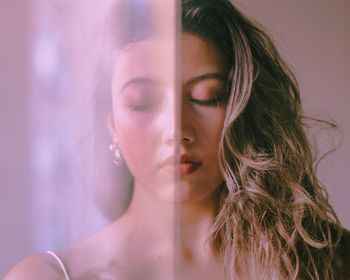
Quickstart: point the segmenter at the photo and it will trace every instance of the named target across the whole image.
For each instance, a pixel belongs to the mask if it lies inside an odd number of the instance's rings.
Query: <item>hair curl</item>
[[[277,276],[278,279],[332,279],[332,248],[340,237],[340,228],[337,216],[328,202],[327,194],[315,175],[316,162],[305,133],[305,125],[306,119],[301,108],[298,84],[292,72],[280,56],[273,43],[260,26],[245,17],[227,0],[182,0],[182,27],[184,32],[189,32],[200,36],[217,47],[226,57],[232,66],[229,76],[228,86],[230,94],[227,105],[227,111],[219,151],[219,157],[225,183],[221,191],[221,200],[216,219],[211,232],[211,239],[217,255],[221,259],[228,279],[240,279],[243,275],[253,279],[270,279]]]

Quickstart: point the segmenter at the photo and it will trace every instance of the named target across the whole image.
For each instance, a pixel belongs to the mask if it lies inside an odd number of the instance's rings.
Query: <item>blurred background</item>
[[[39,0],[18,1],[2,0],[0,4],[0,134],[0,261],[0,278],[18,261],[29,254],[66,247],[91,234],[106,224],[108,220],[95,205],[94,190],[96,177],[94,143],[95,139],[93,122],[95,111],[94,96],[98,82],[96,76],[98,60],[102,49],[100,45],[101,27],[106,19],[108,1],[97,1]],[[108,153],[108,144],[104,148]]]
[[[94,121],[96,74],[100,52],[104,47],[98,43],[110,4],[109,1],[78,0],[74,1],[62,0],[1,0],[0,5],[0,161],[0,277],[21,259],[30,254],[63,248],[88,236],[108,223],[111,217],[95,204],[96,171],[94,145]],[[339,127],[339,132],[319,131],[320,150],[325,152],[341,140],[337,150],[324,159],[320,165],[319,176],[329,192],[331,202],[345,227],[350,228],[350,189],[348,185],[350,166],[350,95],[348,85],[350,74],[350,2],[346,0],[291,0],[287,1],[271,0],[234,0],[238,7],[254,19],[262,23],[273,37],[283,56],[293,69],[300,84],[306,114],[313,117],[334,121]],[[105,146],[100,153],[105,153],[109,147]],[[147,0],[139,0],[140,5]]]

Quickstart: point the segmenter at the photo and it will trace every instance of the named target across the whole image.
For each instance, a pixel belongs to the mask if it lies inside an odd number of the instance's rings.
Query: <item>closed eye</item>
[[[190,102],[198,105],[207,106],[217,106],[222,104],[225,100],[225,95],[219,95],[215,97],[210,99],[201,99],[189,98]]]

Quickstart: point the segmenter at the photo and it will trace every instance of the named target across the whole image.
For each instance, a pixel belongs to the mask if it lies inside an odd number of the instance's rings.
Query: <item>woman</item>
[[[301,109],[299,90],[294,77],[265,33],[245,17],[228,0],[182,0],[181,77],[164,75],[165,70],[174,69],[173,45],[147,28],[134,32],[133,28],[126,29],[129,34],[119,34],[116,46],[118,61],[115,67],[111,84],[113,110],[109,123],[112,142],[111,149],[118,164],[124,160],[134,178],[134,193],[127,211],[109,227],[75,246],[57,254],[53,253],[33,256],[23,261],[10,272],[5,279],[64,279],[182,279],[333,279],[349,279],[349,238],[347,233],[342,234],[337,217],[328,202],[322,187],[315,176],[314,159],[304,131],[305,118]],[[179,84],[180,94],[174,94],[175,81]],[[120,5],[116,11],[126,11]]]

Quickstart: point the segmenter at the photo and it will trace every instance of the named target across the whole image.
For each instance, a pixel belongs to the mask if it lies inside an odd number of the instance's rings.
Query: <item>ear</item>
[[[110,135],[113,142],[116,143],[118,142],[118,138],[116,132],[113,116],[114,115],[110,112],[107,116],[106,121],[106,125]]]

